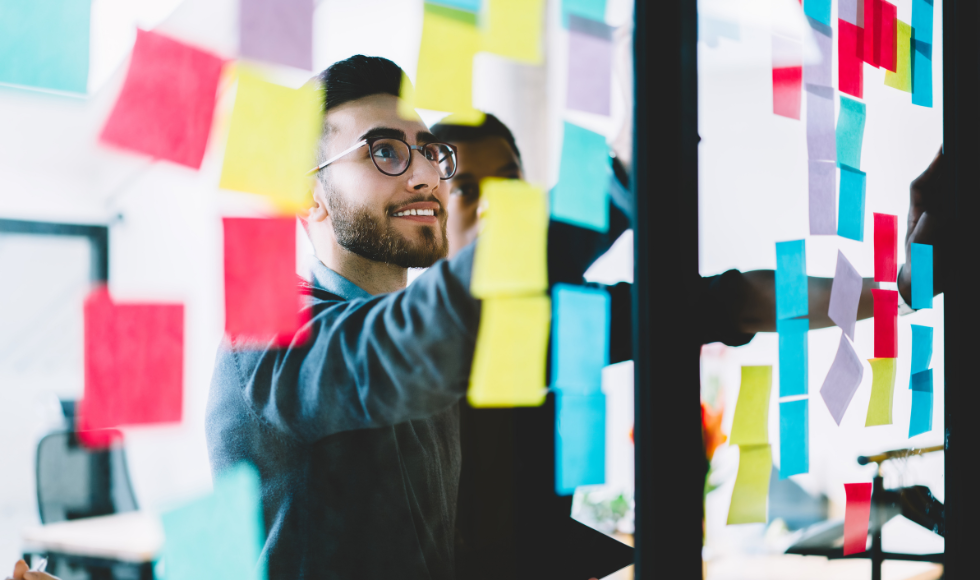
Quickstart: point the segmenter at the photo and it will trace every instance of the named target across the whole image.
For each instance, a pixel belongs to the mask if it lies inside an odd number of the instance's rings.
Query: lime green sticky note
[[[544,403],[546,395],[546,361],[551,311],[550,300],[546,295],[516,297],[499,297],[483,300],[481,317],[469,386],[468,400],[473,407],[539,406]]]
[[[896,373],[896,358],[877,358],[869,360],[872,370],[873,379],[872,384],[872,391],[866,419],[866,426],[892,425],[892,404]]]
[[[767,500],[772,463],[770,444],[764,445],[743,445],[739,447],[739,465],[728,517],[727,524],[762,523],[767,522]]]
[[[470,292],[478,298],[543,293],[547,288],[547,231],[549,219],[545,194],[541,189],[523,181],[489,178],[481,182],[481,201],[486,207],[482,217],[483,227],[475,252]]]
[[[730,445],[758,445],[768,443],[768,411],[772,380],[772,366],[742,366],[741,371],[741,382],[730,437]]]
[[[885,85],[900,90],[911,93],[912,88],[911,44],[912,27],[898,19],[897,24],[897,51],[896,72],[886,70],[885,75]]]
[[[483,50],[521,62],[532,64],[541,64],[543,59],[542,52],[542,31],[544,23],[545,0],[489,0],[487,17],[482,46]]]
[[[221,188],[268,196],[283,212],[294,213],[309,208],[312,180],[307,174],[315,165],[315,153],[322,126],[322,99],[314,86],[308,85],[298,89],[292,89],[266,81],[254,72],[239,66],[237,91],[231,118],[226,150],[219,184]]]

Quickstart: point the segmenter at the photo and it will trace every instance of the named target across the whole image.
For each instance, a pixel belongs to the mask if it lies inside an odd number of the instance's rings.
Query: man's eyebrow
[[[393,138],[405,140],[406,136],[405,132],[399,129],[387,127],[374,127],[365,132],[358,140],[381,138]]]
[[[519,170],[520,168],[519,164],[515,161],[512,161],[507,164],[497,169],[495,173],[498,174]]]
[[[416,136],[416,144],[439,142],[439,139],[433,134],[427,131],[419,131]]]

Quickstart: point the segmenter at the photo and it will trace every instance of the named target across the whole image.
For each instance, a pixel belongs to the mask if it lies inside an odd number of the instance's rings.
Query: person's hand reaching
[[[32,571],[24,560],[18,560],[15,564],[13,575],[5,580],[58,580],[58,578],[44,572]]]
[[[946,233],[943,227],[944,202],[944,157],[941,148],[926,170],[910,184],[910,199],[908,215],[908,225],[905,244],[906,256],[906,264],[901,270],[897,286],[906,303],[911,304],[911,272],[909,266],[912,243],[933,245],[934,293],[938,294],[943,291],[943,241]]]

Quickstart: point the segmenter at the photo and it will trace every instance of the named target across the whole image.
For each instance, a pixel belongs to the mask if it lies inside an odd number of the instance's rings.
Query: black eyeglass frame
[[[373,155],[369,155],[376,169],[384,175],[395,177],[402,175],[408,170],[414,157],[411,152],[418,151],[424,156],[424,149],[431,145],[442,145],[448,147],[451,152],[453,164],[453,171],[446,177],[440,176],[439,180],[449,180],[455,175],[458,169],[458,148],[454,145],[443,142],[429,142],[422,145],[411,145],[403,139],[395,137],[375,137],[362,140],[310,170],[307,174],[312,175],[350,153],[366,145],[372,150],[374,142],[385,140],[393,140],[403,143],[409,150],[408,162],[403,170],[398,173],[390,173],[381,169]],[[441,159],[436,161],[441,164]]]

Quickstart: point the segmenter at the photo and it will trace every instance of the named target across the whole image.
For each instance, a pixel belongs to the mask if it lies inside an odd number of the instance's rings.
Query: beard
[[[373,261],[395,265],[404,268],[428,268],[448,254],[448,244],[446,230],[447,215],[440,203],[439,220],[439,231],[435,232],[429,227],[418,227],[418,240],[409,240],[392,225],[390,215],[395,206],[386,207],[382,217],[375,216],[364,207],[354,207],[335,191],[330,189],[327,196],[332,225],[337,242],[346,250]],[[431,196],[422,196],[401,204],[438,200]]]

